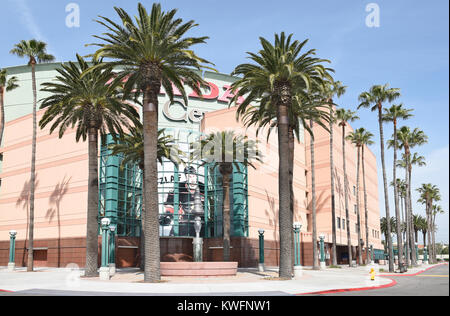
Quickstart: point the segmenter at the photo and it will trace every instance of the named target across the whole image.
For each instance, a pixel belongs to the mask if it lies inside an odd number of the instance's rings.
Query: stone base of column
[[[300,266],[294,266],[294,278],[300,278],[302,276],[303,272],[302,266],[298,265]]]
[[[424,266],[425,265],[428,265],[430,263],[428,262],[430,261],[427,260],[423,261]]]
[[[116,272],[116,267],[115,263],[110,263],[109,266],[110,272],[110,276],[114,276]]]
[[[99,273],[100,280],[109,280],[110,278],[110,268],[108,267],[101,267]]]
[[[264,272],[265,270],[264,263],[259,263],[258,266],[258,271],[260,272]]]
[[[12,271],[11,272],[15,270],[15,263],[13,262],[9,262],[8,265],[8,271]]]
[[[322,269],[326,269],[326,263],[324,262],[320,262],[320,268]]]

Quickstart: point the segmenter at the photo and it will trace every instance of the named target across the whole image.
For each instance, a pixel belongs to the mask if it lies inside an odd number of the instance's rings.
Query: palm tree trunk
[[[293,220],[290,208],[290,204],[289,171],[289,130],[288,105],[281,102],[278,107],[277,119],[278,125],[278,139],[279,161],[279,179],[278,183],[279,197],[279,227],[280,249],[280,258],[279,277],[291,279],[292,277],[292,234]]]
[[[223,258],[224,261],[230,261],[230,218],[231,220],[230,213],[230,208],[229,185],[229,181],[230,173],[222,173],[223,197],[223,201],[222,205],[223,209]]]
[[[417,264],[417,259],[415,253],[415,243],[414,236],[413,217],[412,209],[411,180],[411,168],[410,155],[409,146],[407,149],[406,162],[407,162],[408,182],[408,200],[409,198],[407,213],[408,211],[409,223],[409,233],[408,237],[410,240],[411,264],[414,266],[418,265]]]
[[[435,220],[436,214],[433,214],[432,217],[432,230],[433,228],[432,235],[432,242],[433,258],[433,262],[436,263],[437,263],[437,254],[435,238],[436,229],[435,228]]]
[[[99,189],[98,182],[98,129],[91,127],[88,131],[88,163],[89,167],[88,182],[87,221],[86,253],[86,261],[85,276],[93,277],[98,275],[97,269],[98,267],[98,193]]]
[[[342,146],[343,160],[344,182],[344,191],[345,203],[346,225],[347,235],[348,255],[349,265],[351,268],[352,264],[352,250],[350,232],[349,207],[348,209],[348,185],[346,169],[346,164],[345,143],[345,124],[343,124],[342,127]]]
[[[406,165],[405,174],[405,183],[406,187],[405,192],[405,210],[406,232],[406,253],[405,255],[406,259],[405,263],[408,267],[410,264],[410,259],[412,262],[412,247],[410,237],[410,222],[411,220],[409,214],[409,205],[410,201],[409,196],[410,192],[409,187],[409,174]],[[408,153],[408,151],[406,147],[405,149],[405,157],[407,157]]]
[[[0,147],[2,146],[2,142],[4,129],[5,120],[4,105],[4,88],[2,87],[0,87]]]
[[[393,250],[391,234],[390,216],[389,205],[388,186],[387,181],[385,161],[384,140],[383,128],[382,113],[382,108],[381,104],[378,104],[378,115],[380,135],[381,160],[382,164],[383,180],[384,187],[385,207],[387,222],[387,237],[388,237],[387,241],[388,245],[389,261],[389,272],[394,272],[394,265]]]
[[[398,253],[398,262],[399,266],[403,266],[403,250],[402,229],[401,214],[400,212],[398,194],[398,189],[396,181],[397,177],[396,176],[397,154],[397,124],[395,119],[393,123],[394,127],[394,149],[393,170],[394,188],[394,192],[395,212],[397,221],[396,222],[397,237]]]
[[[144,156],[144,184],[145,206],[144,219],[145,245],[144,249],[145,255],[145,261],[144,282],[156,282],[160,281],[160,247],[159,232],[158,209],[157,152],[158,130],[158,102],[157,95],[160,86],[149,86],[144,90],[143,111],[143,116]]]
[[[29,229],[28,254],[27,265],[27,271],[33,271],[34,261],[34,252],[33,248],[34,238],[34,202],[35,192],[36,176],[35,172],[36,154],[36,144],[37,122],[36,116],[37,96],[36,82],[35,71],[35,61],[31,61],[32,75],[33,104],[32,118],[33,117],[32,144],[31,170],[30,179],[30,199],[29,206],[30,204]]]
[[[145,199],[145,193],[144,195],[145,189],[144,171],[145,170],[141,169],[142,173],[142,196],[141,217],[140,215],[141,221],[140,244],[140,270],[145,271],[145,227],[144,220],[145,214],[144,216],[145,210],[145,204],[146,206]]]
[[[290,187],[289,185],[290,191],[290,205],[291,215],[293,219],[294,217],[294,198],[293,179],[294,159],[295,139],[293,129],[290,125],[289,130],[289,175]],[[294,249],[294,235],[293,237],[294,232],[292,228],[292,249]],[[292,269],[295,262],[294,254],[294,250],[292,253],[293,257],[292,258]]]
[[[332,221],[332,263],[335,267],[337,265],[337,261],[336,240],[336,220],[335,197],[335,193],[334,188],[335,184],[334,169],[334,156],[333,143],[334,139],[333,126],[333,122],[331,119],[329,124],[330,128],[330,166],[331,188],[331,199]],[[330,115],[332,112],[332,106],[330,106]]]
[[[360,210],[360,201],[359,196],[360,176],[360,158],[361,160],[360,153],[360,147],[357,147],[357,184],[356,188],[357,192],[357,225],[358,245],[358,256],[359,264],[361,265],[363,264],[362,255],[362,246],[360,240],[361,242],[361,231]]]
[[[311,196],[312,218],[312,231],[313,253],[313,270],[319,270],[318,260],[317,237],[316,209],[316,203],[315,180],[315,160],[314,139],[312,134],[310,139],[311,169]],[[313,122],[314,121],[310,120],[310,125],[312,131],[313,129]]]
[[[429,250],[428,248],[429,254],[429,261],[430,263],[434,263],[434,261],[432,255],[432,240],[431,236],[432,228],[431,214],[432,206],[432,200],[428,200],[427,203],[427,211],[426,209],[427,217],[428,228],[427,230],[428,244]]]
[[[369,236],[368,219],[368,215],[367,196],[366,186],[365,175],[365,167],[364,148],[364,144],[361,149],[362,151],[362,164],[363,182],[364,198],[365,218],[365,222],[366,242],[366,260],[369,261]]]

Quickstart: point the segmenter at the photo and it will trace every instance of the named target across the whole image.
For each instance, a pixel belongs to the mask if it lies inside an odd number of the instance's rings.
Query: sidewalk
[[[84,271],[75,269],[37,268],[35,272],[26,272],[26,268],[18,268],[13,272],[8,272],[5,267],[0,267],[0,290],[17,292],[22,291],[41,290],[56,294],[66,291],[86,292],[90,295],[178,295],[224,295],[228,296],[239,295],[296,295],[334,290],[353,289],[368,289],[395,285],[395,281],[379,275],[391,275],[384,272],[379,272],[380,268],[388,270],[385,266],[369,265],[353,268],[344,265],[339,268],[327,268],[323,270],[313,270],[309,267],[304,267],[301,272],[301,276],[292,280],[279,280],[277,268],[269,268],[261,274],[257,269],[238,269],[237,275],[232,277],[162,277],[161,283],[143,283],[143,272],[136,269],[118,269],[115,275],[108,281],[103,281],[98,278],[86,278],[82,276]],[[408,270],[408,274],[416,273],[431,267],[425,265]],[[371,282],[369,272],[372,267],[377,271],[375,280]],[[72,293],[64,292],[65,296]]]

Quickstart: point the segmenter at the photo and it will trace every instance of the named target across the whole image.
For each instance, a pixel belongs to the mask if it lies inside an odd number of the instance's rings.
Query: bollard
[[[324,241],[325,235],[321,234],[319,237],[320,241],[320,267],[321,269],[325,269],[326,267],[325,259],[324,246]]]
[[[15,267],[15,240],[17,233],[14,229],[9,232],[10,236],[10,249],[9,254],[8,271],[14,271]]]
[[[259,236],[259,258],[258,271],[260,272],[264,272],[265,268],[264,270],[264,229],[260,229],[258,230]]]
[[[102,236],[101,262],[100,273],[100,279],[103,280],[109,280],[110,278],[110,272],[108,254],[109,256],[108,249],[108,245],[109,229],[110,219],[108,218],[102,218],[101,222]]]

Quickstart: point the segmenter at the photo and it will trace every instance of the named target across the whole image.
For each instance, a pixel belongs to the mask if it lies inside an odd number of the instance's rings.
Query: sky
[[[207,44],[194,47],[198,55],[214,63],[220,73],[230,74],[237,65],[248,61],[246,52],[257,52],[260,48],[259,36],[272,41],[276,32],[294,33],[294,38],[301,41],[308,39],[306,49],[316,49],[316,56],[331,60],[329,66],[335,70],[334,78],[347,86],[347,92],[336,102],[342,107],[356,111],[359,93],[369,90],[372,85],[388,83],[392,87],[401,88],[401,96],[394,104],[403,103],[405,107],[413,109],[414,117],[399,124],[422,129],[429,138],[428,144],[413,149],[426,158],[427,166],[413,169],[413,212],[424,215],[424,207],[416,202],[418,195],[414,190],[423,183],[433,183],[440,188],[442,199],[439,203],[446,213],[437,217],[437,241],[449,242],[449,236],[449,30],[449,0],[419,1],[415,0],[377,1],[347,0],[343,1],[327,0],[317,1],[283,0],[274,1],[238,0],[221,1],[213,0],[161,0],[163,10],[178,9],[177,16],[185,20],[194,20],[198,25],[189,35],[194,36],[209,36]],[[86,55],[94,51],[96,47],[84,45],[97,42],[93,35],[99,35],[105,31],[104,27],[94,21],[100,14],[117,21],[114,5],[123,8],[131,15],[136,15],[138,2],[127,0],[70,1],[66,0],[2,0],[1,15],[0,26],[3,31],[0,43],[0,68],[24,64],[26,61],[8,53],[19,40],[36,38],[48,43],[48,50],[59,61],[73,60],[76,53]],[[351,124],[355,129],[362,126],[374,133],[376,142],[370,149],[379,157],[379,140],[377,114],[367,109],[362,109],[357,112],[361,120]],[[378,158],[380,211],[384,217],[384,195],[382,185],[381,162]],[[392,178],[392,150],[386,150],[387,174],[391,182]],[[386,124],[385,137],[390,138],[392,134],[392,125]],[[395,215],[391,190],[390,205],[391,215]],[[153,2],[142,0],[149,11]],[[79,11],[79,24],[73,17]]]

